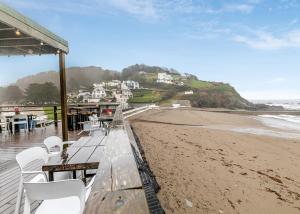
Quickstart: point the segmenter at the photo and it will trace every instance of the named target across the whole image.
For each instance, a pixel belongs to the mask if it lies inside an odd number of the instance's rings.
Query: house
[[[184,94],[187,95],[193,95],[193,91],[191,90],[189,91],[185,91]]]
[[[111,87],[117,87],[121,85],[121,81],[119,80],[113,80],[111,81],[106,83],[106,86]]]
[[[121,85],[121,92],[124,96],[128,98],[128,99],[133,96],[132,92],[131,91],[127,85],[123,82]]]
[[[105,97],[106,97],[106,93],[105,89],[104,89],[102,84],[93,84],[94,89],[93,90],[91,94],[87,100],[88,103],[96,103],[100,102],[101,99]]]
[[[130,89],[139,89],[140,87],[138,82],[137,81],[127,80],[128,81],[123,81],[124,84]]]
[[[170,75],[166,73],[158,73],[158,77],[157,82],[158,83],[173,84],[173,77]]]
[[[88,102],[88,100],[91,96],[90,92],[85,92],[81,90],[80,90],[77,96],[77,99],[81,99],[83,103],[84,102]]]
[[[128,102],[127,102],[130,97],[132,97],[132,94],[130,90],[129,90],[125,84],[123,85],[122,83],[122,88],[124,89],[120,90],[114,89],[112,91],[112,94],[115,98],[117,103],[119,103],[123,110],[124,109],[128,108]]]
[[[102,84],[93,84],[94,89],[93,90],[92,94],[92,98],[97,99],[104,98],[106,95],[105,89],[104,89]]]

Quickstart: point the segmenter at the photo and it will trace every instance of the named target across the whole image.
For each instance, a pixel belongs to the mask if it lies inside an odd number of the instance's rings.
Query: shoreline
[[[152,110],[131,118],[130,122],[142,145],[148,162],[161,187],[158,196],[166,213],[254,213],[281,213],[299,213],[300,207],[300,174],[299,170],[300,156],[300,139],[287,139],[247,133],[241,133],[230,130],[212,129],[213,126],[226,126],[244,128],[249,127],[273,129],[246,115],[242,115],[211,112],[191,109],[171,109],[169,110]]]

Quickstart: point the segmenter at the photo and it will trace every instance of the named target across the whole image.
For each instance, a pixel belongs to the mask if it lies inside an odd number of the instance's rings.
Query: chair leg
[[[14,214],[19,214],[20,210],[21,203],[23,195],[24,190],[23,189],[23,179],[21,175],[20,180],[18,192],[17,198],[15,211]]]

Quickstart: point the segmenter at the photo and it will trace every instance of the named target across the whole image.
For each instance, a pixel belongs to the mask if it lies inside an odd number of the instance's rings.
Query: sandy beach
[[[208,112],[190,109],[186,110],[176,109],[172,110],[153,110],[131,117],[131,123],[143,147],[147,160],[161,187],[158,196],[166,213],[279,213],[300,213],[300,138],[296,135],[291,138],[285,138],[289,135],[280,135],[286,131],[268,127],[252,117],[245,115],[240,115]],[[257,135],[254,130],[266,130]]]

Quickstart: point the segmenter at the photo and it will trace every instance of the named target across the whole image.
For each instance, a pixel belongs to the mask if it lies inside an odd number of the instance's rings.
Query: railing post
[[[54,112],[54,123],[55,127],[58,127],[58,119],[57,110],[57,106],[54,106],[54,110],[53,108]]]

